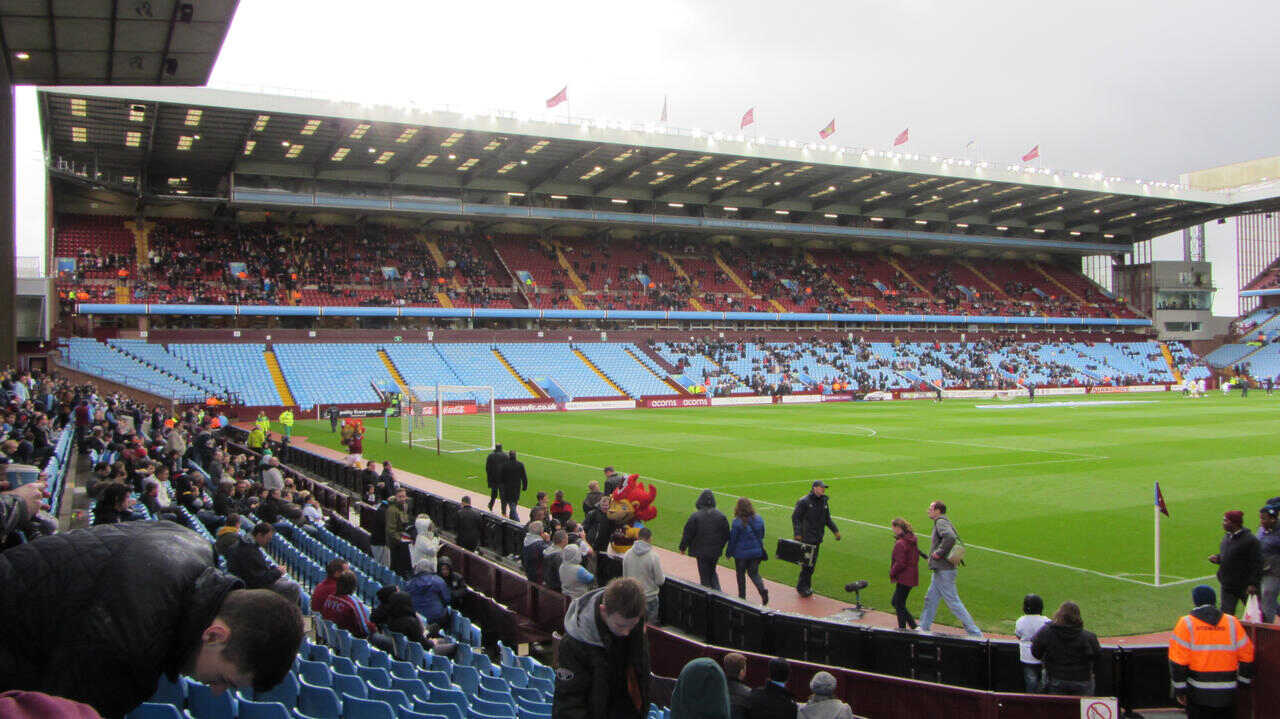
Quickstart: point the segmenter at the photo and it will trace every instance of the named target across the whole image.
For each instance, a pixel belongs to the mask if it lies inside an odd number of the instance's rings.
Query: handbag
[[[1245,604],[1245,608],[1243,620],[1247,622],[1259,623],[1263,623],[1263,617],[1257,595],[1250,595]]]
[[[954,566],[958,566],[963,563],[967,550],[961,539],[957,536],[956,540],[948,554],[946,560]]]

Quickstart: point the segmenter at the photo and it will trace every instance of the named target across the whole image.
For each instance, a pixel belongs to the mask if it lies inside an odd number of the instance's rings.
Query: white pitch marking
[[[824,482],[851,479],[862,479],[949,472],[954,472],[1024,466],[1035,466],[1048,464],[1086,461],[1093,458],[1084,457],[1027,462],[943,468],[860,475],[839,476],[822,478]],[[750,487],[797,483],[805,483],[815,481],[810,479],[797,479],[762,483],[742,484],[735,486],[744,488]]]
[[[587,437],[530,430],[514,428],[507,428],[509,432],[534,434],[601,443],[619,445],[665,452],[672,452],[677,450],[674,449],[609,440],[598,439]]]

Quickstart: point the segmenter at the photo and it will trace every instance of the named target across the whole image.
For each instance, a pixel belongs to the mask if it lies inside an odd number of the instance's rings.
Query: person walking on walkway
[[[507,454],[503,451],[501,443],[496,443],[493,451],[486,458],[486,482],[491,494],[487,509],[491,512],[499,497],[501,482],[501,470],[507,459]]]
[[[802,598],[812,596],[811,580],[818,560],[820,545],[823,540],[826,529],[830,529],[837,541],[841,540],[841,535],[831,518],[826,491],[828,485],[821,480],[815,480],[811,487],[811,492],[797,501],[792,516],[794,540],[814,546],[811,562],[801,567],[796,588]]]
[[[746,497],[740,497],[736,504],[726,553],[727,557],[734,559],[739,599],[746,599],[746,578],[749,577],[760,595],[762,604],[767,605],[769,596],[759,571],[760,564],[768,556],[764,547],[765,525],[764,520],[755,512],[752,502]]]
[[[717,509],[713,490],[707,489],[702,491],[695,504],[695,510],[688,519],[684,527],[679,549],[681,554],[687,553],[697,560],[700,585],[717,590],[721,590],[716,569],[718,560],[730,537],[729,523],[723,513]]]
[[[920,555],[917,539],[909,522],[902,518],[894,518],[891,523],[892,530],[896,538],[891,557],[890,579],[895,585],[891,603],[895,610],[899,629],[917,629],[916,621],[906,606],[906,600],[912,588],[919,585],[918,567]]]
[[[946,516],[946,504],[940,501],[934,501],[929,505],[928,514],[934,523],[931,538],[929,565],[932,575],[919,622],[920,631],[929,632],[940,601],[944,601],[969,635],[979,638],[984,635],[974,622],[958,595],[956,587],[957,564],[952,562],[952,551],[959,539],[953,524]]]

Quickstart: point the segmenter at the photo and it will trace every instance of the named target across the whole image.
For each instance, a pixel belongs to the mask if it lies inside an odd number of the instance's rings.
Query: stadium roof
[[[197,3],[171,0],[0,0],[0,47],[12,82],[19,84],[60,85],[204,85],[209,76],[238,4],[238,0],[201,0]]]
[[[996,165],[967,160],[676,130],[659,126],[521,118],[508,113],[478,115],[201,88],[76,88],[43,89],[40,94],[45,141],[55,174],[72,174],[94,184],[128,190],[145,198],[212,198],[231,203],[230,178],[252,187],[286,187],[294,194],[410,196],[475,204],[500,204],[763,221],[783,229],[792,224],[898,228],[923,233],[1023,238],[1060,251],[1075,242],[1096,253],[1103,244],[1124,252],[1128,244],[1217,218],[1277,206],[1270,191],[1250,195],[1019,165]]]

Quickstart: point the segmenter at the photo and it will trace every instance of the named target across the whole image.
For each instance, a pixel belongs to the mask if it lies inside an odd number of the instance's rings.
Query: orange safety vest
[[[1169,644],[1168,653],[1173,684],[1176,695],[1187,696],[1190,703],[1203,706],[1220,707],[1232,705],[1237,684],[1249,685],[1253,671],[1254,647],[1236,617],[1223,613],[1216,624],[1211,624],[1193,615],[1186,615],[1179,619]]]

